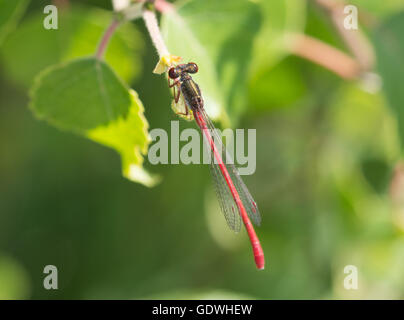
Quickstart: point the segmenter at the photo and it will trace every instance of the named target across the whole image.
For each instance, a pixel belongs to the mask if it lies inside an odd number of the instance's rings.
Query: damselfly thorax
[[[201,92],[198,85],[193,81],[192,77],[188,74],[185,73],[181,75],[181,91],[184,97],[186,103],[189,108],[194,111],[203,108],[204,104],[203,99],[201,95]]]
[[[174,92],[174,97],[175,103],[179,103],[180,95],[182,94],[187,107],[193,111],[203,109],[204,103],[199,86],[195,82],[192,78],[190,74],[194,74],[198,71],[198,67],[195,63],[191,63],[185,64],[181,64],[177,66],[170,69],[168,73],[170,79],[174,80],[172,84],[168,84],[171,87],[177,88],[177,92]],[[188,112],[188,110],[185,111]]]

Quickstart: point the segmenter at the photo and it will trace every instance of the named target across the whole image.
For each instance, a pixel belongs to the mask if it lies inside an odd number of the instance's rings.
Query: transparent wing
[[[261,216],[257,205],[241,178],[237,169],[234,165],[232,159],[223,143],[221,138],[211,121],[204,110],[201,110],[200,113],[203,118],[216,146],[217,149],[222,158],[224,163],[248,215],[254,224],[259,226],[261,223]],[[238,231],[240,228],[240,213],[234,199],[218,165],[213,161],[215,161],[213,153],[211,151],[211,161],[210,165],[212,174],[216,189],[220,190],[215,192],[218,194],[219,201],[227,222],[231,229]],[[208,146],[210,152],[210,146]]]
[[[241,228],[241,220],[237,205],[236,204],[224,178],[218,166],[214,164],[214,157],[212,151],[211,153],[210,170],[214,184],[215,189],[218,200],[222,211],[225,217],[227,223],[230,228],[235,232],[239,232]]]

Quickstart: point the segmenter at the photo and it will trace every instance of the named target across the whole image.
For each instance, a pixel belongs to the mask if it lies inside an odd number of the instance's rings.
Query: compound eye
[[[197,73],[199,68],[198,67],[196,63],[191,62],[187,64],[187,68],[189,73]]]
[[[178,72],[177,72],[175,67],[173,67],[169,69],[168,75],[171,79],[175,79],[179,76]]]

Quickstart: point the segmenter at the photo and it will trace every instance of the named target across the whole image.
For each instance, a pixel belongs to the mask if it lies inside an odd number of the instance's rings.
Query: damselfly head
[[[172,79],[174,79],[178,78],[180,74],[179,73],[177,70],[177,67],[171,67],[168,72],[168,76]]]
[[[183,73],[188,73],[193,74],[197,73],[199,69],[196,63],[190,62],[186,64],[180,64],[175,67],[171,67],[168,72],[168,76],[172,79],[176,79],[177,78]]]
[[[198,72],[198,65],[196,63],[190,62],[186,65],[186,69],[183,71],[189,72],[187,73],[191,73],[193,74]]]

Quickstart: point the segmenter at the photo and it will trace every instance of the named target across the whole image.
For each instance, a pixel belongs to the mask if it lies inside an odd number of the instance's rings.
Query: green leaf
[[[159,177],[150,175],[142,166],[143,162],[143,155],[147,155],[148,147],[151,141],[148,132],[148,123],[143,114],[144,108],[137,94],[134,90],[129,90],[131,102],[127,118],[119,118],[107,125],[88,131],[87,136],[93,140],[116,150],[121,154],[122,160],[122,167],[123,175],[130,180],[141,183],[149,187],[153,186],[159,182]]]
[[[59,128],[73,131],[116,150],[121,154],[124,176],[130,179],[151,186],[156,183],[156,179],[148,174],[142,167],[143,157],[146,153],[150,140],[147,130],[149,125],[143,115],[143,107],[135,92],[130,92],[107,64],[94,58],[86,58],[72,61],[64,64],[49,68],[39,75],[31,91],[31,100],[30,107],[39,118],[45,120]]]
[[[247,106],[246,93],[247,82],[250,75],[252,65],[256,70],[263,65],[267,66],[276,62],[285,54],[284,43],[286,34],[300,29],[303,25],[305,1],[259,1],[237,0],[191,0],[178,7],[175,12],[163,15],[162,30],[169,49],[172,54],[182,56],[184,62],[193,61],[199,64],[200,72],[194,76],[200,86],[205,100],[206,109],[212,118],[228,122],[228,117],[236,122]]]
[[[301,72],[299,66],[295,57],[288,57],[273,67],[263,68],[262,72],[257,72],[250,81],[249,86],[249,102],[252,107],[257,110],[265,110],[290,107],[294,105],[297,101],[303,97],[307,90],[306,84]]]
[[[135,28],[133,24],[128,22],[120,25],[111,39],[104,58],[124,81],[130,82],[140,74],[142,69],[141,53],[144,47],[144,43],[141,33]],[[96,9],[89,10],[77,9],[72,12],[68,18],[68,23],[76,29],[72,32],[72,40],[69,47],[63,54],[62,61],[67,61],[76,58],[88,55],[93,55],[101,37],[112,20],[112,13]]]
[[[362,159],[361,163],[361,167],[363,174],[366,179],[376,192],[380,193],[384,193],[388,187],[391,180],[392,169],[390,165],[384,159],[380,159],[376,157],[370,157]]]
[[[2,66],[13,81],[17,83],[28,87],[31,83],[36,74],[37,74],[46,67],[61,61],[62,48],[70,41],[66,39],[65,27],[60,30],[46,30],[43,25],[44,16],[42,12],[30,16],[21,23],[17,30],[8,36],[0,51]],[[58,18],[62,19],[63,15],[61,12]]]
[[[337,91],[334,98],[330,100],[331,120],[329,131],[334,132],[334,144],[339,144],[342,152],[344,153],[343,159],[349,161],[353,159],[367,157],[371,155],[379,158],[383,157],[393,163],[396,161],[399,154],[399,143],[397,135],[397,130],[392,116],[384,98],[381,93],[370,93],[363,90],[358,84],[346,83]],[[337,159],[341,163],[341,159]]]
[[[404,39],[402,33],[404,29],[404,12],[402,12],[392,17],[382,24],[375,32],[373,37],[376,50],[378,70],[383,80],[383,87],[389,103],[395,113],[397,119],[399,132],[402,146],[404,142],[404,110],[403,106],[404,102],[404,92],[403,88],[404,78],[404,66],[403,62],[404,52]]]
[[[29,0],[12,0],[14,1],[6,0],[0,0],[0,45],[1,45],[6,36],[14,29],[28,6]]]
[[[284,57],[289,54],[290,38],[290,34],[300,32],[305,28],[306,8],[306,1],[302,0],[298,1],[294,0],[272,1],[259,0],[260,9],[263,19],[262,27],[254,45],[253,68],[254,72],[274,65]]]
[[[4,255],[0,255],[0,300],[4,300],[25,299],[29,298],[30,287],[30,283],[28,274],[21,264],[14,260]]]
[[[43,27],[43,20],[45,16],[42,12],[33,14],[23,21],[19,28],[7,38],[0,53],[4,68],[14,81],[25,86],[30,86],[35,76],[46,67],[75,58],[94,54],[103,33],[113,19],[113,13],[104,10],[79,6],[75,6],[70,9],[59,10],[59,21],[57,30],[48,30]],[[107,61],[125,81],[129,82],[139,75],[141,70],[140,56],[144,45],[141,35],[131,23],[125,23],[118,28],[110,42],[105,57]]]
[[[40,118],[45,118],[53,124],[59,127],[75,131],[83,131],[94,128],[100,125],[104,125],[120,117],[126,117],[131,103],[127,90],[114,73],[106,64],[94,58],[87,58],[70,62],[47,70],[39,76],[34,86],[32,93],[32,107],[36,114]]]

